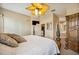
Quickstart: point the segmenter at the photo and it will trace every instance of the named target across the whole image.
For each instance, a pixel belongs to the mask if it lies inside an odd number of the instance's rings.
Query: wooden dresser
[[[79,13],[77,13],[75,14],[66,16],[66,25],[67,23],[66,33],[67,37],[66,42],[66,48],[69,49],[70,49],[78,53],[79,53]]]

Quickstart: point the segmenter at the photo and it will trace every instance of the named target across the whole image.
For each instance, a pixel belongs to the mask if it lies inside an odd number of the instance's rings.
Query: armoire
[[[66,33],[67,37],[66,42],[66,47],[67,49],[71,49],[71,50],[76,52],[79,53],[79,13],[74,13],[76,14],[68,15],[66,17],[66,25],[67,23],[66,27],[67,25],[66,29]]]

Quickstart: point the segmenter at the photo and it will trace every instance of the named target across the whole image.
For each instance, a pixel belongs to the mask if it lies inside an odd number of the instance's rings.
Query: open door
[[[45,37],[45,24],[42,24],[41,26],[42,36]]]

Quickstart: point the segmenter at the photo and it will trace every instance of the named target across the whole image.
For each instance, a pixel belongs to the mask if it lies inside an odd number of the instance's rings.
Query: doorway
[[[42,24],[41,26],[42,36],[45,37],[45,24]]]

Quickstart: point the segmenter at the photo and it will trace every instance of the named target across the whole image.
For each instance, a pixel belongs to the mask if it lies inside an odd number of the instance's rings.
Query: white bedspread
[[[24,36],[24,37],[27,41],[28,42],[21,43],[17,49],[16,54],[20,54],[31,55],[51,55],[59,53],[59,50],[56,44],[53,40],[45,38],[38,36],[30,35],[28,36]]]
[[[19,47],[15,48],[10,47],[2,44],[0,44],[0,55],[4,54],[2,55],[8,55],[6,54],[11,55],[53,55],[59,53],[60,53],[58,48],[55,42],[54,41],[54,40],[49,39],[38,36],[30,35],[28,36],[23,36],[27,41],[28,42],[21,43],[20,42]]]

